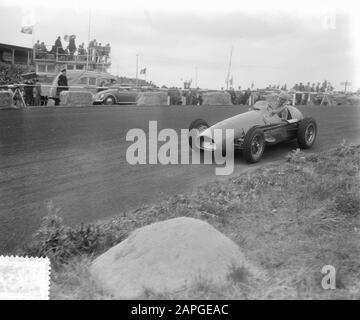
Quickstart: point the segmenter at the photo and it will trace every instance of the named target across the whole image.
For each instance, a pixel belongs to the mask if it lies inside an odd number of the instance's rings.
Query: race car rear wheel
[[[209,126],[209,125],[205,120],[201,119],[197,119],[193,121],[192,121],[189,127],[189,131],[191,131],[193,129],[197,129],[199,132],[200,133],[210,127]],[[192,138],[189,134],[189,144],[192,149],[193,142],[192,144]]]
[[[301,148],[305,149],[309,149],[314,143],[316,138],[317,132],[317,126],[315,120],[312,118],[305,118],[300,122],[299,126],[297,136],[298,143]]]
[[[243,154],[247,162],[251,163],[255,163],[259,161],[261,158],[263,154],[265,147],[265,139],[264,134],[262,130],[256,127],[254,127],[249,130],[245,136],[245,137],[243,145]]]

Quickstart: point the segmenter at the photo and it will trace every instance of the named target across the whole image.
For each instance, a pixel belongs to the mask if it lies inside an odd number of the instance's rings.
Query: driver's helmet
[[[289,94],[285,92],[281,92],[278,96],[278,100],[277,98],[278,102],[280,102],[282,104],[286,103],[284,102],[290,101],[292,100],[292,96]]]

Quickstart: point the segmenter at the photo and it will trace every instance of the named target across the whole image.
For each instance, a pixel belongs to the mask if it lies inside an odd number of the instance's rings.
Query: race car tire
[[[208,128],[209,128],[209,125],[205,120],[201,119],[197,119],[193,121],[192,121],[189,127],[189,131],[191,131],[193,129],[198,129],[200,132]],[[189,144],[191,148],[193,148],[192,143],[192,138],[189,134]]]
[[[244,139],[243,148],[243,155],[246,161],[250,163],[254,163],[258,162],[261,158],[263,154],[265,147],[265,137],[263,132],[260,128],[256,127],[252,127],[246,134]]]
[[[298,128],[297,137],[298,143],[301,149],[307,149],[311,148],[315,141],[317,134],[317,127],[316,122],[313,118],[307,117],[309,118],[304,118],[300,123]]]
[[[104,105],[114,105],[115,103],[115,98],[113,96],[109,96],[105,98],[103,102]]]

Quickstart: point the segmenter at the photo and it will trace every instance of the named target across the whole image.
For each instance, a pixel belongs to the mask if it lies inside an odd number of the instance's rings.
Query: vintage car
[[[136,104],[139,92],[136,88],[128,87],[123,87],[119,86],[117,87],[109,88],[105,90],[101,91],[97,93],[93,96],[93,103],[96,104],[113,105],[115,104],[132,105]]]
[[[112,83],[116,81],[116,78],[108,73],[104,72],[95,71],[77,70],[68,70],[66,75],[68,80],[69,91],[86,91],[95,94],[99,88],[108,86]],[[61,73],[59,73],[55,76],[51,77],[51,79],[48,75],[46,81],[44,75],[40,76],[40,81],[42,84],[42,95],[49,99],[58,100],[59,98],[57,95],[57,87],[58,79]]]
[[[190,146],[194,149],[202,151],[206,150],[213,152],[218,149],[221,149],[222,153],[226,152],[225,147],[225,134],[222,134],[222,142],[214,142],[214,133],[215,129],[234,129],[234,137],[233,146],[235,150],[241,150],[245,159],[251,163],[258,162],[262,156],[266,145],[271,145],[288,140],[297,139],[300,148],[308,149],[314,144],[317,134],[317,126],[316,121],[312,118],[304,117],[298,109],[288,104],[280,116],[275,113],[267,101],[258,101],[246,112],[229,118],[210,126],[204,119],[195,119],[190,125],[189,130],[195,129],[197,135],[189,137]]]

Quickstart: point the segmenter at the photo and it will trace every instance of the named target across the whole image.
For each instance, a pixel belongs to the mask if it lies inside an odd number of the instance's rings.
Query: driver
[[[287,119],[288,113],[286,106],[292,98],[291,95],[288,94],[284,92],[281,92],[274,103],[270,103],[270,106],[272,110],[270,114],[272,116],[276,114],[281,118],[283,119]]]

